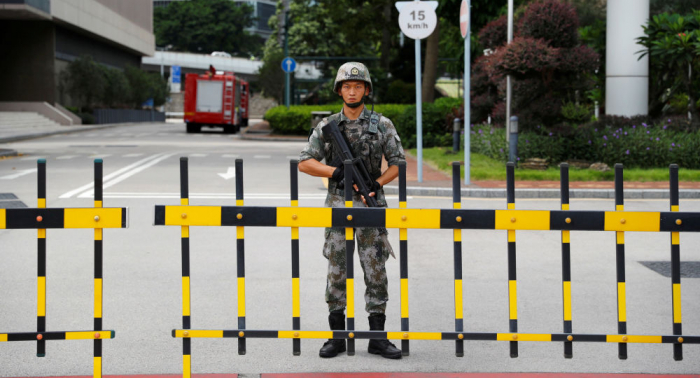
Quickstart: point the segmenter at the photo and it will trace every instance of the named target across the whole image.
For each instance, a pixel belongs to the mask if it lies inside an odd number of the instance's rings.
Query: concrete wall
[[[0,101],[32,101],[47,102],[51,104],[55,102],[54,58],[55,26],[49,21],[1,20],[0,25],[0,65],[0,71],[2,75],[2,90],[0,90]]]
[[[145,18],[152,18],[152,1],[133,0],[51,0],[51,14],[55,22],[66,27],[96,35],[111,43],[117,44],[139,55],[153,55],[155,47],[155,39],[152,28],[152,21]]]

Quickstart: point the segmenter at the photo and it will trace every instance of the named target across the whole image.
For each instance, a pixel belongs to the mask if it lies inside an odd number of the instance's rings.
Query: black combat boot
[[[327,358],[334,357],[341,353],[346,351],[346,341],[343,339],[330,339],[325,342],[319,353],[319,357]],[[328,315],[330,330],[345,330],[345,319],[344,310],[339,311],[333,311]]]
[[[377,340],[373,339],[369,341],[368,352],[371,354],[378,354],[385,358],[394,359],[402,359],[401,351],[392,343],[386,339],[382,340]],[[372,313],[368,318],[371,331],[383,331],[386,318],[385,314]]]

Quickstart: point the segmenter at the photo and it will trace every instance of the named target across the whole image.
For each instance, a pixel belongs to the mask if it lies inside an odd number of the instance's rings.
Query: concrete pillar
[[[648,55],[638,61],[639,56],[636,52],[643,49],[643,46],[637,44],[635,39],[644,35],[642,25],[648,21],[650,14],[650,0],[607,0],[606,66],[606,114],[611,115],[631,116],[648,114],[648,91],[649,69]]]

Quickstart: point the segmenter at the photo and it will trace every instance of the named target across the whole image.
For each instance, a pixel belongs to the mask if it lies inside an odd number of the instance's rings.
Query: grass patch
[[[471,163],[471,180],[506,180],[505,163],[499,161],[477,153],[471,153],[470,157]],[[449,154],[445,152],[451,152],[451,148],[443,147],[423,148],[423,156],[424,162],[451,176],[451,161],[463,161],[463,151],[456,154]],[[638,168],[625,168],[624,173],[625,181],[645,182],[658,181],[668,181],[669,169],[665,168],[642,169]],[[515,169],[515,180],[540,181],[559,181],[559,167],[551,167],[544,171]],[[614,171],[602,172],[571,167],[569,171],[570,181],[614,181]],[[700,170],[681,169],[679,171],[679,181],[692,182],[700,181]],[[417,156],[417,149],[411,149],[407,151],[413,156]],[[461,167],[461,177],[464,178],[464,167]]]

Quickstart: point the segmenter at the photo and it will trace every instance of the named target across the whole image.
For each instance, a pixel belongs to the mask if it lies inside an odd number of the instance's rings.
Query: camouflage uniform
[[[333,162],[338,155],[329,141],[324,140],[321,128],[334,119],[346,137],[355,157],[360,157],[368,168],[370,176],[375,180],[381,176],[382,155],[386,158],[389,166],[393,166],[406,159],[400,139],[392,122],[387,118],[364,108],[357,120],[349,120],[342,112],[334,114],[320,122],[313,131],[306,146],[300,156],[300,161],[311,159]],[[355,237],[366,286],[365,299],[367,313],[384,313],[388,299],[388,285],[385,266],[389,253],[384,246],[380,231],[385,233],[386,229],[372,228],[355,228]],[[341,228],[326,228],[323,254],[329,261],[326,292],[325,297],[329,307],[329,311],[344,310],[346,303],[346,263],[345,230]],[[326,207],[345,207],[344,190],[339,188],[336,180],[329,179],[328,192],[325,203]],[[375,196],[381,208],[387,206],[383,189],[379,189]],[[365,207],[358,193],[353,194],[353,207]]]

